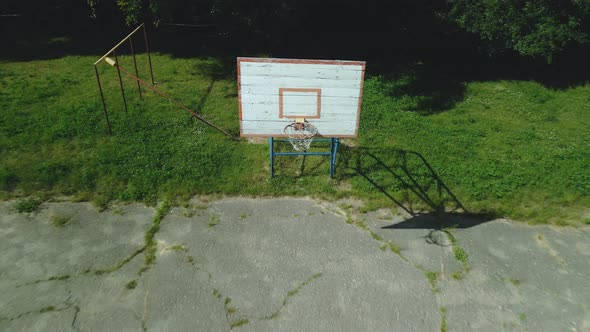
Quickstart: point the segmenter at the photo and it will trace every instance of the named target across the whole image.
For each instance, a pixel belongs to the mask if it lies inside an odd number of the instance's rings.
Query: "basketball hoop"
[[[317,135],[318,131],[316,127],[312,124],[308,122],[293,122],[284,127],[284,133],[288,138],[293,147],[297,151],[307,151],[309,148],[314,137]]]

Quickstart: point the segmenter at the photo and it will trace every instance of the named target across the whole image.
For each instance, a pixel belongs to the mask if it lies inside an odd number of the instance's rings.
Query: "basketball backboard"
[[[304,119],[317,127],[319,137],[357,137],[360,113],[365,67],[365,62],[361,61],[280,59],[272,58],[251,58],[239,57],[237,61],[238,71],[238,88],[240,131],[241,136],[250,137],[285,137],[284,128],[290,123]]]

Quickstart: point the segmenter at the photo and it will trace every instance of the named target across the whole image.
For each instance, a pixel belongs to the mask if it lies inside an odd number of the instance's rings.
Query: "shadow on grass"
[[[212,57],[223,59],[225,78],[235,78],[235,57],[240,56],[258,56],[262,54],[275,57],[294,58],[367,60],[367,74],[383,74],[388,75],[397,71],[396,67],[405,66],[416,74],[417,79],[391,92],[394,96],[407,95],[420,98],[414,110],[426,110],[428,114],[440,112],[453,106],[464,94],[464,83],[476,81],[503,80],[534,80],[551,89],[564,89],[590,83],[590,61],[586,55],[590,46],[585,45],[561,55],[554,64],[548,64],[541,60],[511,54],[503,56],[487,57],[468,47],[456,49],[446,46],[429,50],[411,49],[401,53],[394,46],[384,47],[382,38],[361,34],[357,37],[365,47],[349,48],[351,41],[334,40],[334,35],[297,40],[279,41],[269,36],[259,39],[253,35],[246,39],[229,35],[218,25],[209,24],[193,28],[161,25],[158,29],[148,24],[148,37],[151,51],[168,54],[178,58]],[[125,28],[115,17],[103,23],[81,18],[75,22],[65,23],[69,19],[59,19],[61,14],[52,20],[36,20],[25,16],[11,18],[5,17],[0,20],[0,29],[12,32],[6,35],[0,55],[0,61],[23,61],[57,59],[66,56],[92,55],[99,56],[108,50],[130,32],[131,28]],[[136,41],[138,54],[144,52],[143,37],[140,33]],[[129,54],[121,49],[122,54]]]
[[[376,75],[383,77],[384,81],[384,86],[388,95],[396,99],[405,99],[404,110],[409,111],[416,112],[422,115],[429,115],[439,113],[453,108],[455,104],[464,100],[466,92],[466,83],[460,80],[458,76],[448,70],[443,66],[437,66],[430,64],[425,64],[419,63],[408,65],[389,67],[379,67],[374,70],[369,71],[369,76]]]
[[[362,147],[354,148],[343,146],[340,161],[340,169],[344,169],[344,177],[353,177],[360,176],[373,189],[379,191],[395,204],[409,214],[411,218],[395,224],[383,227],[390,229],[411,229],[415,228],[440,229],[448,227],[459,228],[468,228],[485,222],[494,219],[494,214],[476,214],[470,213],[422,155],[414,151],[391,148],[366,148]]]

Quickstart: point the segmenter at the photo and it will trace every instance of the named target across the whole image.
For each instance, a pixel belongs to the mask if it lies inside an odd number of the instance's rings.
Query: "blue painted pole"
[[[334,151],[335,139],[333,138],[331,138],[330,143],[330,177],[333,178],[334,174],[334,162],[333,164],[334,158]]]
[[[273,137],[270,137],[269,139],[270,153],[270,173],[272,179],[274,175],[274,146],[273,148],[274,141]]]
[[[340,138],[336,138],[334,142],[334,162],[332,163],[334,166],[334,172],[336,172],[336,158],[338,155],[338,147],[340,144]]]
[[[277,156],[329,156],[330,160],[330,176],[333,178],[335,174],[335,168],[336,164],[337,154],[339,143],[339,138],[325,138],[314,139],[314,140],[325,142],[330,142],[330,151],[322,152],[277,152],[274,151],[274,138],[270,136],[269,141],[270,163],[270,170],[271,178],[274,177],[274,157]],[[288,140],[284,140],[278,139],[277,142],[288,142]]]

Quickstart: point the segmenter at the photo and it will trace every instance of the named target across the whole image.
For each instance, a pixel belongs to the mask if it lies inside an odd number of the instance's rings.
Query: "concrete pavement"
[[[42,204],[39,210],[31,214],[16,213],[14,201],[0,202],[0,313],[0,330],[7,331],[79,331],[215,331],[238,330],[261,331],[362,331],[467,331],[475,329],[493,331],[590,331],[590,291],[586,277],[590,271],[590,229],[529,226],[504,220],[490,220],[449,215],[443,229],[433,216],[425,215],[411,218],[388,209],[367,213],[358,213],[359,201],[326,202],[297,198],[262,199],[228,198],[212,201],[195,198],[186,206],[160,211],[161,221],[155,208],[135,204],[116,206],[100,213],[88,203],[59,202]],[[154,260],[146,259],[154,249]]]

